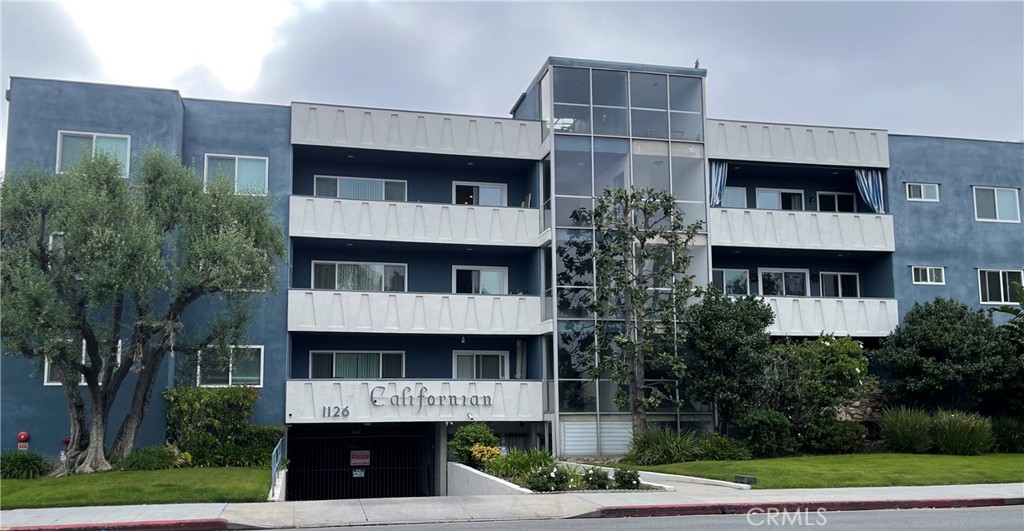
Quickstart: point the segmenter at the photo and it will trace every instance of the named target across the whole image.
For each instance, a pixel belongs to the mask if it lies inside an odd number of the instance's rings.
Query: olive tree
[[[2,228],[0,323],[5,354],[25,357],[42,366],[45,360],[62,383],[70,420],[68,470],[81,473],[111,469],[110,462],[131,452],[139,426],[148,409],[159,370],[169,349],[192,353],[203,347],[205,355],[222,363],[232,344],[240,342],[251,321],[251,297],[276,287],[277,265],[286,254],[282,225],[272,216],[269,197],[236,193],[232,183],[219,179],[204,190],[203,179],[174,156],[153,150],[145,153],[132,179],[125,179],[119,163],[103,154],[85,158],[75,166],[58,174],[29,170],[8,173],[2,184]],[[127,412],[121,421],[109,456],[103,446],[112,427],[110,411],[130,373],[137,373]],[[186,313],[201,301],[205,301],[202,319],[188,319]]]

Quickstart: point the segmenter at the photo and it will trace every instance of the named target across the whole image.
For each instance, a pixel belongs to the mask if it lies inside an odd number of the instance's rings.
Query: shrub
[[[701,440],[696,457],[700,460],[715,461],[730,461],[747,460],[751,459],[751,454],[742,444],[726,436],[720,435],[715,435]]]
[[[808,424],[804,429],[800,441],[802,451],[813,454],[827,454],[825,455],[860,453],[866,451],[867,428],[860,423],[848,421],[841,421],[833,417],[823,417]]]
[[[749,411],[738,418],[735,427],[742,436],[743,443],[755,457],[775,457],[793,453],[796,445],[792,432],[793,427],[791,422],[783,414],[776,411],[762,409]]]
[[[939,411],[934,415],[930,432],[933,441],[941,453],[951,455],[976,455],[986,452],[993,446],[993,434],[990,419],[974,413],[967,413],[955,411]]]
[[[607,471],[599,468],[591,468],[593,467],[587,469],[586,473],[583,476],[583,483],[585,488],[589,490],[606,490],[610,488],[611,484],[611,479]]]
[[[485,471],[490,474],[515,483],[521,483],[534,472],[541,469],[551,469],[554,465],[554,458],[544,450],[535,449],[525,452],[513,449],[507,455],[498,457],[488,462],[484,466]]]
[[[920,409],[901,407],[884,410],[878,418],[878,424],[881,437],[886,447],[895,452],[916,453],[927,453],[932,445],[932,441],[929,433],[932,421],[928,413]]]
[[[568,490],[570,483],[570,475],[566,470],[560,467],[552,467],[537,470],[530,475],[523,484],[524,487],[535,492],[547,492]]]
[[[997,417],[992,420],[992,428],[995,441],[995,447],[996,451],[1007,453],[1024,453],[1024,420],[1012,417]]]
[[[647,466],[681,462],[693,459],[699,447],[699,442],[694,432],[689,430],[676,431],[668,429],[653,428],[633,437],[622,461],[633,464]]]
[[[635,490],[641,488],[641,483],[639,473],[637,470],[627,468],[617,469],[614,475],[614,483],[617,489]]]
[[[155,445],[146,447],[134,449],[124,458],[117,463],[120,470],[132,471],[153,470],[162,470],[175,468],[182,465],[184,461],[180,456],[176,448],[169,445]]]
[[[167,399],[167,426],[168,440],[190,456],[196,466],[257,466],[268,465],[274,447],[284,434],[285,427],[252,425],[251,414],[259,395],[258,390],[248,386],[235,386],[220,388],[178,387],[166,389],[163,396]]]
[[[52,469],[52,465],[43,454],[33,451],[20,451],[8,450],[0,453],[0,478],[7,479],[33,479],[38,478],[46,474]]]
[[[481,464],[474,462],[471,450],[473,445],[477,444],[494,447],[498,446],[499,441],[490,428],[485,423],[472,423],[458,428],[455,433],[452,440],[448,442],[448,451],[450,455],[455,461],[463,463],[476,468],[480,468]]]
[[[490,446],[486,446],[478,443],[473,445],[471,448],[471,452],[472,460],[483,467],[488,463],[496,458],[501,456],[501,452],[498,447]]]

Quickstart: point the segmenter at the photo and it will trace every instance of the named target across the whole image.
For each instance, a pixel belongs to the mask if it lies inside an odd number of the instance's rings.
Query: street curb
[[[772,510],[789,512],[844,511],[935,508],[957,508],[1024,505],[1024,498],[964,498],[958,499],[912,500],[866,500],[844,501],[809,501],[777,502],[773,501],[732,503],[660,505],[620,506],[604,507],[596,511],[573,517],[576,518],[610,518],[668,516],[683,516],[729,514],[745,514],[752,510],[765,511]]]
[[[125,522],[34,526],[17,526],[3,529],[11,531],[42,531],[46,530],[67,531],[148,531],[171,530],[198,531],[223,531],[228,529],[228,521],[224,519],[198,519],[196,520],[160,520]]]

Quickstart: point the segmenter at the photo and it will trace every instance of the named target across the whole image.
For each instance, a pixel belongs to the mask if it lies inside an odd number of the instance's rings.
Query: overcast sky
[[[714,118],[887,129],[893,133],[1024,141],[1024,1],[993,3],[760,2],[582,3],[372,3],[252,1],[237,3],[215,0],[38,3],[1,0],[2,35],[0,71],[6,89],[10,76],[40,77],[179,89],[181,96],[285,104],[295,101],[504,116],[549,55],[691,67],[696,57],[708,72],[708,113]],[[2,127],[6,138],[6,101]]]

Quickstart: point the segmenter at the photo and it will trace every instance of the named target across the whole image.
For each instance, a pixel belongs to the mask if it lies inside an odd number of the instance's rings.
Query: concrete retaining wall
[[[465,465],[459,463],[447,462],[447,496],[487,495],[508,495],[529,494],[531,491],[504,480],[488,475]]]

